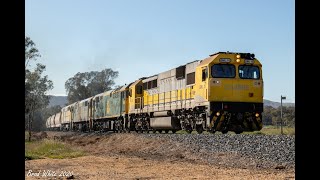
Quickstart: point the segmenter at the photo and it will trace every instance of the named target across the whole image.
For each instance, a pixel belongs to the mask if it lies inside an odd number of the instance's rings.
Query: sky
[[[291,0],[191,0],[96,0],[25,0],[25,36],[31,37],[42,57],[35,61],[46,65],[45,73],[53,82],[54,88],[47,94],[58,95],[66,95],[65,82],[79,72],[100,71],[108,67],[119,72],[119,76],[115,79],[116,86],[130,83],[140,78],[157,74],[179,66],[195,60],[205,59],[211,54],[222,51],[254,53],[256,58],[262,63],[262,67],[264,83],[264,99],[280,102],[281,95],[286,96],[285,102],[295,102],[295,1]]]

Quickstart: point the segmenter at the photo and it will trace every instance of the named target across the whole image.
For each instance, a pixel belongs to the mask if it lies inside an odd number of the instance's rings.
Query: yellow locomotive
[[[213,133],[217,131],[224,133],[231,131],[238,133],[245,131],[252,131],[261,130],[262,126],[263,98],[263,90],[262,67],[261,63],[255,58],[254,54],[246,53],[218,52],[203,60],[197,60],[167,71],[148,77],[141,78],[132,83],[104,93],[86,99],[63,108],[60,122],[54,124],[60,124],[60,129],[87,130],[137,131],[142,132],[156,131],[169,133],[170,129],[174,134],[177,130],[185,130],[190,133],[195,129],[199,134],[205,130]],[[63,118],[68,116],[68,120]],[[65,117],[64,114],[70,114]]]

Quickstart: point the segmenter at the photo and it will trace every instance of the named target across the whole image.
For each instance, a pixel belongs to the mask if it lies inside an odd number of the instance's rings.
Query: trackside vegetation
[[[65,143],[58,140],[47,139],[43,139],[43,140],[38,141],[34,141],[28,142],[30,141],[25,141],[25,159],[27,160],[36,159],[47,158],[58,159],[73,158],[83,156],[86,154],[83,151],[76,148],[70,145]]]

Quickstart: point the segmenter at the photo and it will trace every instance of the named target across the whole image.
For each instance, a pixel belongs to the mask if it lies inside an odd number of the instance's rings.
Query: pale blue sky
[[[210,54],[221,51],[242,52],[254,53],[263,65],[264,91],[264,98],[270,100],[279,102],[281,94],[287,96],[286,102],[295,102],[295,4],[294,0],[173,0],[68,0],[26,0],[25,7],[25,34],[34,41],[42,56],[39,61],[47,66],[45,74],[54,82],[54,88],[48,94],[61,95],[67,95],[63,83],[78,72],[84,72],[109,68],[119,71],[119,76],[115,81],[117,85],[127,84],[141,77],[153,75],[170,69],[194,60],[204,59]]]

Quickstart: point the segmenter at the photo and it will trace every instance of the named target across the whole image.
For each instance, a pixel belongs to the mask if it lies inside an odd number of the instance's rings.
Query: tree
[[[28,36],[25,39],[25,115],[26,119],[25,120],[28,127],[29,135],[29,141],[31,141],[31,137],[32,125],[34,117],[36,112],[47,106],[49,102],[49,98],[46,94],[47,91],[53,88],[53,84],[51,80],[49,80],[47,76],[42,77],[42,74],[46,67],[46,66],[39,63],[36,64],[34,71],[29,70],[28,67],[31,60],[36,60],[37,57],[41,57],[33,42]]]
[[[262,120],[264,125],[272,125],[272,119],[271,110],[274,109],[272,106],[266,106],[265,105],[264,110],[262,114]]]
[[[108,90],[111,90],[111,87],[115,84],[114,79],[118,77],[118,71],[113,71],[113,70],[109,68],[101,71],[102,72],[94,71],[81,73],[79,72],[73,77],[69,78],[65,83],[65,88],[68,95],[68,103],[71,104],[73,103],[87,98],[98,94]]]
[[[275,108],[274,108],[270,106],[266,106],[264,107],[263,118],[263,124],[266,125],[275,125],[279,126],[281,121],[281,107]],[[283,106],[282,109],[283,124],[287,126],[294,126],[295,122],[295,107],[291,107]]]
[[[278,127],[280,124],[281,120],[280,116],[274,116],[273,115],[272,120],[273,125],[276,125]]]
[[[29,71],[27,68],[30,64],[29,64],[31,60],[35,60],[34,61],[38,58],[36,57],[41,57],[41,55],[40,55],[38,50],[35,46],[35,44],[29,37],[25,37],[25,76],[28,70]]]

